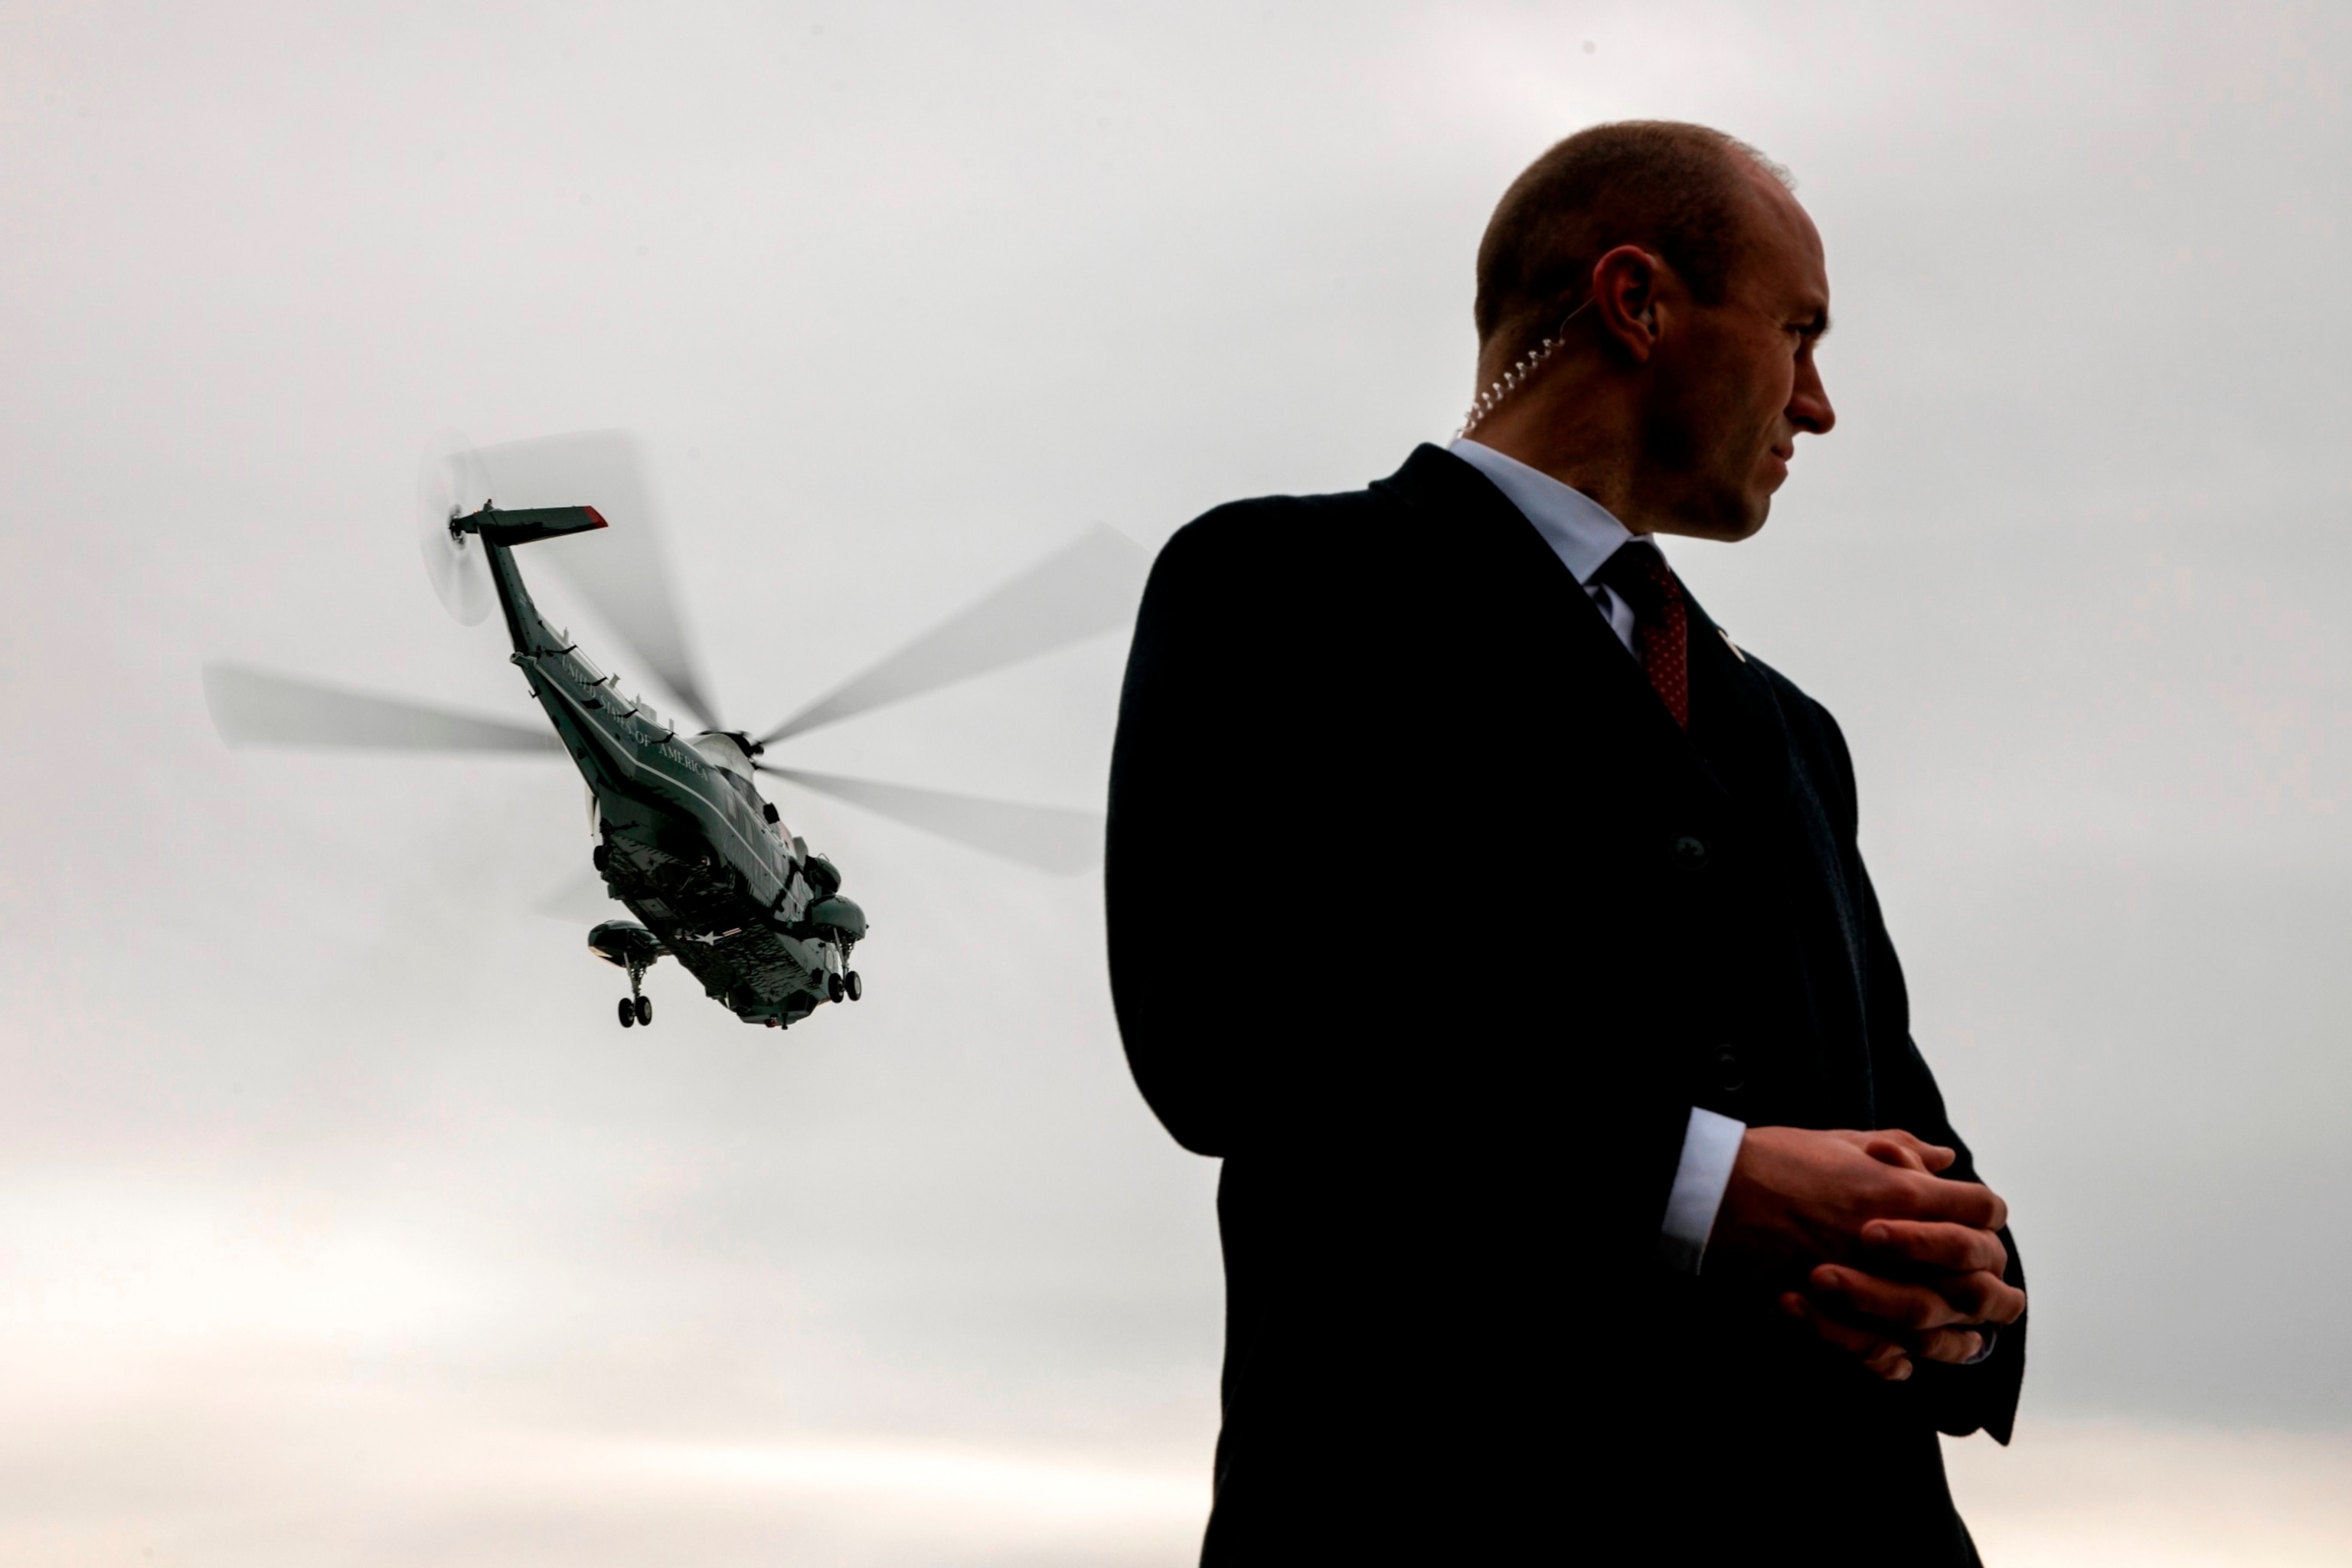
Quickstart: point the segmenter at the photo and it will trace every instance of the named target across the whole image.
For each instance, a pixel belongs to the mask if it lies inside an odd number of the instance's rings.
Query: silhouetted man
[[[1975,1563],[1945,1484],[1937,1432],[2008,1434],[2022,1370],[2024,1296],[2000,1198],[1979,1183],[1909,1033],[1905,984],[1858,851],[1853,767],[1830,714],[1715,626],[1668,566],[1656,535],[1741,540],[1761,528],[1801,434],[1825,435],[1835,419],[1813,360],[1830,305],[1820,237],[1778,172],[1750,149],[1697,125],[1596,126],[1550,149],[1503,196],[1477,254],[1478,387],[1465,436],[1358,493],[1236,502],[1189,524],[1160,554],[1135,634],[1114,763],[1108,879],[1111,973],[1130,1064],[1153,1109],[1187,1149],[1224,1158],[1219,1203],[1229,1291],[1223,1426],[1204,1563]]]

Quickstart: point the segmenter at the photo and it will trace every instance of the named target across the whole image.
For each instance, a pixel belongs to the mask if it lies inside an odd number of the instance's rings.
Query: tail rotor
[[[420,460],[417,481],[416,531],[428,580],[446,610],[461,624],[473,626],[487,618],[496,597],[482,544],[478,537],[452,531],[451,520],[478,510],[490,499],[488,472],[478,456],[457,432],[446,431],[430,445]]]

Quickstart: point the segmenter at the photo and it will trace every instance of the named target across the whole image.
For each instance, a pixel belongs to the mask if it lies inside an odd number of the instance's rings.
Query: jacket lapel
[[[1539,585],[1545,628],[1559,662],[1549,686],[1560,697],[1560,721],[1591,727],[1601,745],[1670,771],[1717,798],[1728,795],[1720,778],[1670,712],[1577,580],[1520,510],[1475,468],[1433,446],[1423,445],[1396,474],[1373,485],[1439,515],[1433,525],[1451,536],[1469,532],[1478,547],[1516,580]]]
[[[1869,1126],[1870,1073],[1864,995],[1864,944],[1861,914],[1847,879],[1843,843],[1814,780],[1804,767],[1772,679],[1759,664],[1735,651],[1718,626],[1691,601],[1694,734],[1763,842],[1780,846],[1779,872],[1772,879],[1772,896],[1787,909],[1783,931],[1799,934],[1795,946],[1822,1059],[1822,1089],[1843,1100],[1832,1086],[1861,1086],[1859,1100],[1842,1108],[1842,1121]]]
[[[1533,613],[1542,635],[1529,646],[1550,651],[1552,668],[1516,672],[1529,689],[1551,694],[1555,722],[1574,728],[1591,742],[1583,751],[1625,771],[1620,788],[1701,798],[1744,822],[1772,868],[1763,868],[1752,940],[1791,961],[1769,966],[1803,992],[1797,1004],[1811,1022],[1810,1048],[1820,1088],[1838,1103],[1828,1124],[1869,1125],[1869,1065],[1864,1013],[1862,929],[1838,832],[1801,761],[1774,681],[1761,665],[1737,653],[1696,598],[1690,601],[1693,728],[1684,731],[1567,567],[1517,508],[1472,466],[1425,445],[1391,478],[1374,485],[1425,512],[1431,551],[1467,550],[1507,584],[1496,594],[1497,613]]]

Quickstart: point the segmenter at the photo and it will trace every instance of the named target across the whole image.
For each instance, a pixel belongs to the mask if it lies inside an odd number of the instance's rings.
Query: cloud
[[[11,486],[0,650],[10,676],[0,984],[0,1212],[15,1226],[5,1376],[39,1424],[13,1423],[21,1555],[118,1549],[151,1517],[164,1552],[310,1556],[375,1522],[387,1561],[545,1541],[619,1562],[701,1519],[713,1560],[908,1562],[1182,1557],[1213,1435],[1220,1321],[1211,1168],[1170,1145],[1127,1084],[1102,974],[1098,897],[801,794],[779,802],[870,913],[866,1002],[780,1038],[740,1028],[666,966],[650,1032],[613,1025],[614,973],[531,906],[583,864],[577,784],[558,767],[229,754],[208,729],[196,669],[219,657],[530,719],[495,628],[451,626],[419,577],[409,513],[417,449],[448,424],[487,442],[614,425],[643,436],[666,497],[677,593],[730,710],[786,713],[1098,521],[1148,542],[1235,495],[1359,485],[1451,428],[1469,391],[1469,258],[1501,184],[1549,138],[1610,114],[1717,121],[1792,165],[1827,237],[1840,321],[1822,359],[1840,412],[1755,542],[1675,557],[1723,622],[1840,713],[1860,763],[1865,843],[1913,982],[1920,1039],[2015,1215],[2038,1296],[2029,1412],[2246,1427],[2249,1438],[2079,1437],[2079,1516],[2001,1500],[2030,1451],[1959,1461],[1989,1542],[2143,1542],[2098,1466],[2254,1475],[2273,1429],[2337,1421],[2343,1103],[2347,619],[2342,365],[2350,362],[2344,21],[2293,5],[2122,15],[1997,6],[1937,16],[1858,6],[1545,7],[1290,6],[409,9],[310,17],[263,6],[17,8],[0,76],[1,331],[0,455]],[[1074,806],[1098,802],[1120,668],[1115,637],[810,737],[806,767]],[[1397,816],[1441,841],[1454,803],[1401,772]]]

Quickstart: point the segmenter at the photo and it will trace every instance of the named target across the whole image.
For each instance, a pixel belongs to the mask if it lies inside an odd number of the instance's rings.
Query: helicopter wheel
[[[618,1017],[620,1025],[625,1028],[632,1027],[637,1021],[637,1008],[632,999],[625,997],[620,1000],[618,1006]]]
[[[838,1003],[843,1001],[846,994],[846,987],[844,978],[838,974],[832,974],[827,977],[827,993],[832,1002]]]
[[[854,1002],[862,999],[862,982],[857,972],[853,971],[845,975],[844,984],[849,1000]]]
[[[635,998],[633,1010],[637,1023],[642,1026],[650,1026],[653,1014],[652,1005],[649,997],[640,994]]]

